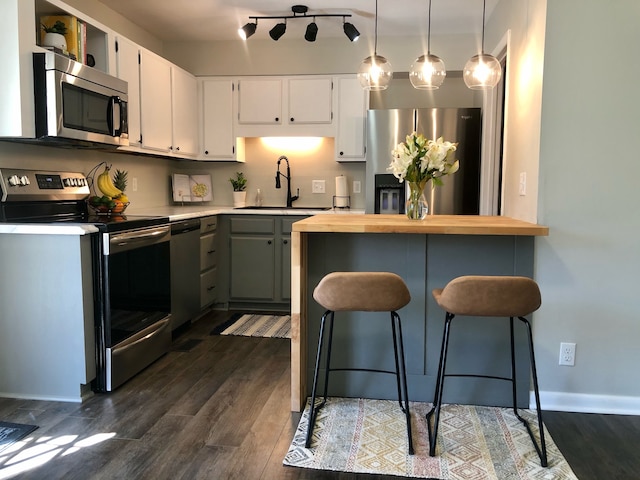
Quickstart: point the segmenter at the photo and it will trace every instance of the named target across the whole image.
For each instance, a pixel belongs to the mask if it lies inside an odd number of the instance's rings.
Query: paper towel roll
[[[336,176],[336,196],[334,204],[335,207],[347,207],[349,204],[349,195],[347,185],[347,179],[344,175]]]

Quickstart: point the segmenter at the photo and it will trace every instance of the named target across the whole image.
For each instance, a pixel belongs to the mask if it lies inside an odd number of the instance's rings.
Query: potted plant
[[[43,46],[55,47],[65,51],[67,50],[67,45],[66,40],[64,35],[67,33],[67,28],[64,22],[57,20],[54,24],[49,26],[42,24],[42,27],[45,32],[45,35],[43,39]]]
[[[235,208],[242,207],[246,206],[246,188],[247,180],[244,176],[243,172],[236,172],[236,176],[229,179],[229,180],[233,187],[234,206]]]

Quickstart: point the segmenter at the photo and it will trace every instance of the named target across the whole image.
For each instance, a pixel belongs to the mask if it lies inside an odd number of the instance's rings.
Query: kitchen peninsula
[[[422,221],[408,220],[404,215],[363,215],[317,215],[294,223],[292,227],[292,284],[291,411],[300,411],[304,408],[314,364],[320,318],[324,310],[312,299],[313,289],[323,276],[332,271],[389,271],[399,274],[408,286],[413,299],[401,312],[410,400],[431,402],[433,393],[445,315],[432,298],[431,292],[459,275],[519,275],[533,278],[534,238],[549,235],[548,227],[500,216],[433,215]],[[458,319],[452,328],[457,329],[448,363],[452,370],[475,368],[475,373],[508,374],[508,323],[501,319],[486,319],[480,324],[471,317]],[[336,318],[348,316],[352,321],[335,323],[333,348],[334,368],[347,363],[375,369],[389,369],[393,357],[385,342],[389,340],[387,313],[340,312]],[[509,405],[511,393],[509,383],[488,380],[449,378],[445,402]],[[386,379],[367,372],[334,372],[332,376],[332,395],[395,399],[396,389],[393,378]],[[516,327],[516,371],[528,376],[529,363],[525,332]],[[528,382],[518,382],[518,405],[528,408],[529,394]]]

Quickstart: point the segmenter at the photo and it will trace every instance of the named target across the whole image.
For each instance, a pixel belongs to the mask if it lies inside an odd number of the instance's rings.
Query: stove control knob
[[[17,186],[19,183],[19,177],[16,175],[11,175],[13,176],[9,177],[8,182],[10,186]]]
[[[20,179],[20,184],[24,186],[29,185],[30,183],[29,178],[26,176],[22,176]]]

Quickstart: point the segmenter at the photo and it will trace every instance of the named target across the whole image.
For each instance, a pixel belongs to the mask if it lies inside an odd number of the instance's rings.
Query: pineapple
[[[128,177],[128,172],[117,169],[113,177],[113,182],[116,188],[124,192],[117,198],[124,203],[130,202],[128,198],[124,193],[126,189],[128,180],[127,175]]]

